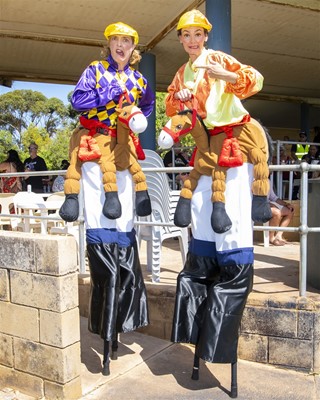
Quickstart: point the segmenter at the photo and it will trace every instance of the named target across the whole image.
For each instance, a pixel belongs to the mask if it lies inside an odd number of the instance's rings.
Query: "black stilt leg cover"
[[[127,332],[148,324],[148,318],[147,297],[140,264],[136,241],[133,245],[126,247],[120,247],[114,243],[110,244],[106,243],[87,244],[87,251],[88,255],[91,279],[91,288],[89,310],[88,327],[91,332],[98,334],[105,340],[112,340],[116,332]]]
[[[237,361],[237,350],[240,324],[247,298],[252,289],[253,277],[253,268],[252,264],[244,264],[225,267],[221,267],[221,282],[210,287],[204,313],[203,322],[199,339],[196,349],[196,353],[200,358],[213,363],[232,363]]]
[[[252,289],[253,275],[253,269],[252,264],[238,265],[227,267],[220,267],[214,257],[202,257],[189,252],[185,266],[178,277],[176,299],[172,335],[172,341],[177,342],[191,343],[196,345],[196,354],[201,358],[207,361],[217,363],[226,363],[235,362],[237,358],[237,350],[239,327],[248,295]]]
[[[178,342],[196,344],[198,343],[203,317],[203,311],[205,307],[207,298],[207,293],[211,285],[219,279],[220,270],[213,257],[204,257],[196,256],[192,253],[188,252],[186,262],[184,268],[179,274],[177,279],[177,283],[175,307],[171,341]]]
[[[117,326],[117,332],[128,332],[149,324],[148,313],[146,288],[145,287],[139,259],[138,254],[137,243],[135,242],[133,246],[127,247],[119,247],[119,254],[120,276],[120,283]]]

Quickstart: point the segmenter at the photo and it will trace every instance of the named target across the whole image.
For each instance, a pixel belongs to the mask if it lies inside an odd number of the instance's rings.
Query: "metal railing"
[[[299,282],[299,296],[306,296],[307,278],[307,237],[309,233],[320,232],[320,227],[308,227],[307,221],[308,213],[308,171],[315,171],[320,172],[320,165],[311,165],[303,161],[300,165],[269,165],[270,172],[277,171],[281,172],[286,171],[297,171],[301,173],[300,186],[300,223],[298,227],[285,227],[253,226],[254,231],[271,231],[298,232],[300,236]],[[80,191],[79,200],[80,204],[79,227],[79,267],[80,273],[86,273],[85,258],[85,232],[83,212],[83,200],[82,191]],[[35,176],[42,176],[65,175],[66,171],[43,171],[41,172],[15,173],[8,173],[0,174],[0,177],[13,177],[11,176],[21,177],[34,175]],[[142,168],[146,172],[157,172],[170,173],[189,172],[193,169],[190,167],[166,167],[162,168]],[[166,226],[175,226],[172,224],[164,224],[142,221],[135,221],[135,225]],[[4,214],[0,213],[0,217],[8,217],[12,218],[21,217],[20,215],[12,214]],[[48,216],[44,217],[37,216],[37,219],[58,220],[60,219]],[[25,215],[24,218],[34,218],[34,216]]]
[[[294,179],[294,171],[292,170],[289,171],[289,177],[288,181],[283,180],[283,171],[277,169],[277,174],[275,186],[275,190],[279,198],[284,198],[283,190],[284,186],[283,184],[286,183],[288,184],[288,195],[286,197],[290,202],[292,199],[293,188],[295,183],[299,186],[300,180],[298,179]],[[283,165],[280,161],[280,148],[283,146],[288,145],[292,146],[293,145],[301,144],[301,142],[287,141],[278,140],[272,142],[275,148],[276,165]],[[320,143],[308,142],[303,142],[303,144],[316,146],[320,149]],[[300,159],[298,162],[292,159],[291,165],[299,165],[301,161]],[[270,178],[273,184],[273,177]]]

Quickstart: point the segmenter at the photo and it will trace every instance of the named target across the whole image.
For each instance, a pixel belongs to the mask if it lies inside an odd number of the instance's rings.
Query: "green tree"
[[[5,130],[0,130],[0,162],[2,162],[7,159],[7,153],[9,149],[13,149],[18,150],[17,146],[13,143],[12,136],[10,132]]]
[[[55,138],[51,138],[43,153],[49,170],[60,170],[61,161],[64,159],[69,160],[69,145],[70,137],[72,134],[72,130],[65,128],[67,129],[61,129],[57,131]]]
[[[15,90],[0,96],[0,128],[10,132],[13,138],[13,143],[22,148],[22,140],[23,132],[32,124],[37,127],[41,127],[45,129],[50,137],[53,137],[58,127],[67,123],[68,114],[68,110],[61,100],[54,98],[49,99],[40,92],[29,90]]]
[[[165,101],[166,93],[162,92],[157,92],[156,95],[156,140],[158,137],[160,132],[163,127],[167,122],[169,118],[166,116],[165,107]]]

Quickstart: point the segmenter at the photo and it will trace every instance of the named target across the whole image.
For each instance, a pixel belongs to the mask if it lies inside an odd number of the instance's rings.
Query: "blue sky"
[[[10,91],[17,90],[23,90],[21,89],[38,91],[44,94],[48,98],[55,97],[61,99],[65,104],[69,104],[67,99],[68,93],[74,89],[74,86],[68,85],[48,84],[31,82],[13,81],[12,88],[8,88],[0,85],[0,95],[4,94]]]

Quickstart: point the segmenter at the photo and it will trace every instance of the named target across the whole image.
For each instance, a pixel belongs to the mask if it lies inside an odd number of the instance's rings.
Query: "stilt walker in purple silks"
[[[111,150],[117,147],[116,131],[118,114],[116,110],[124,95],[131,104],[137,105],[146,117],[152,113],[154,102],[154,95],[143,75],[131,66],[140,60],[141,56],[135,48],[139,40],[137,31],[121,22],[108,25],[104,33],[108,43],[105,59],[92,62],[85,70],[75,88],[71,101],[74,109],[80,113],[81,127],[74,132],[73,136],[78,135],[86,138],[86,142],[99,153],[99,143],[102,155],[88,160],[90,153],[86,148],[86,162],[78,162],[82,144],[72,137],[70,141],[71,162],[66,175],[65,189],[66,199],[60,210],[61,217],[67,221],[75,221],[79,215],[79,207],[78,196],[81,178],[84,200],[84,211],[87,246],[91,280],[91,293],[89,311],[89,331],[99,334],[104,341],[104,352],[102,374],[110,375],[109,360],[109,347],[112,342],[111,359],[117,359],[117,334],[121,332],[130,332],[149,323],[146,291],[141,270],[133,221],[135,208],[138,197],[134,191],[132,174],[127,169],[118,171],[113,165],[113,176],[117,179],[107,184],[105,177],[107,171],[103,162],[103,153],[106,146],[112,146]],[[152,213],[150,199],[145,190],[141,192],[145,197],[143,201],[145,209],[139,208],[142,216]],[[109,186],[118,188],[112,191]]]

